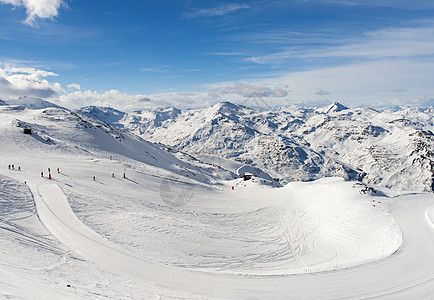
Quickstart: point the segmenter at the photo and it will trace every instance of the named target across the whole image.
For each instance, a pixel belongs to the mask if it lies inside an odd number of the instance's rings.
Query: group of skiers
[[[49,167],[48,170],[48,178],[51,179],[52,179],[51,173],[51,169]],[[126,178],[126,175],[124,171],[122,178]],[[58,168],[57,168],[57,173],[61,174],[60,173],[60,169]],[[44,172],[41,172],[41,177],[44,177]],[[115,178],[115,173],[112,173],[112,178]],[[93,181],[96,181],[96,176],[93,176]]]
[[[13,170],[15,170],[15,165],[14,164],[10,164],[8,167],[8,169]],[[19,171],[21,171],[21,167],[19,165],[17,169]]]
[[[48,170],[48,178],[51,179],[52,179],[51,173],[51,169],[49,167]],[[57,170],[57,173],[61,174],[60,173],[60,168],[57,168],[56,172]],[[41,173],[41,177],[44,177],[44,172],[42,171]]]
[[[47,168],[48,172],[48,179],[52,179],[51,170],[50,168]],[[13,164],[9,164],[8,167],[8,169],[13,170],[15,170],[15,165]],[[122,177],[125,178],[126,178],[125,169]],[[41,177],[44,177],[44,173],[45,172],[41,171]],[[56,170],[60,175],[60,168],[57,168]],[[19,165],[17,169],[19,171],[21,171],[21,167]],[[115,178],[115,173],[112,173],[112,178]],[[96,181],[96,177],[94,175],[93,177],[93,181]],[[110,155],[110,159],[112,160],[112,158]]]

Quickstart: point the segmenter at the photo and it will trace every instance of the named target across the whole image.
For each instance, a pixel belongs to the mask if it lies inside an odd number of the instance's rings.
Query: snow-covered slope
[[[19,106],[31,109],[35,109],[54,108],[59,108],[61,107],[57,105],[48,101],[43,100],[39,98],[23,97],[21,97],[15,100],[10,100],[5,103],[5,104],[10,105]]]
[[[230,172],[210,165],[194,166],[185,161],[179,159],[160,147],[124,130],[115,128],[100,121],[86,117],[63,108],[53,107],[41,109],[24,109],[30,105],[23,106],[0,106],[2,133],[0,142],[11,151],[33,151],[33,155],[45,155],[42,153],[50,153],[50,155],[62,155],[66,152],[72,155],[85,157],[91,160],[102,155],[107,158],[118,156],[143,163],[203,183],[217,183],[215,176],[225,179],[232,178]],[[30,129],[33,134],[24,134],[24,129]],[[122,169],[129,169],[125,165]],[[117,170],[117,174],[124,171]]]
[[[211,158],[216,156],[246,165],[259,168],[283,183],[293,181],[306,181],[331,176],[339,176],[347,179],[358,180],[399,190],[416,191],[434,191],[434,124],[433,109],[397,108],[380,112],[369,108],[348,108],[338,103],[322,108],[290,108],[277,111],[258,111],[227,102],[224,102],[205,109],[183,111],[173,108],[163,108],[147,111],[110,114],[110,109],[93,107],[80,110],[80,112],[118,127],[122,127],[148,140],[164,144],[210,163],[214,162]]]
[[[122,119],[123,119],[126,114],[126,113],[120,111],[112,108],[107,107],[103,107],[87,106],[88,107],[83,107],[79,112],[83,115],[89,116],[95,119],[100,120],[107,124],[117,124],[119,128],[121,123],[117,123]]]
[[[0,107],[0,193],[0,290],[0,298],[48,299],[199,298],[299,298],[320,299],[378,297],[383,296],[408,298],[409,294],[420,298],[432,293],[433,248],[432,228],[427,225],[427,209],[432,206],[432,194],[388,198],[385,194],[397,195],[392,191],[345,181],[341,178],[326,178],[310,182],[293,182],[281,188],[273,188],[262,182],[271,180],[268,174],[256,168],[211,154],[201,155],[200,159],[147,142],[131,133],[61,108],[30,109],[14,105]],[[240,122],[251,117],[249,109],[228,105],[217,112]],[[254,174],[254,180],[234,179],[225,169],[236,170],[238,174]],[[222,168],[204,163],[201,159],[218,162]],[[160,109],[162,127],[168,121]],[[32,134],[24,134],[24,128],[32,130]],[[51,180],[46,174],[51,167]],[[402,229],[402,236],[394,217]]]

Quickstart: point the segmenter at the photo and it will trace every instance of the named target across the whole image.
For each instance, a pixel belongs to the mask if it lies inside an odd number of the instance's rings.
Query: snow
[[[204,163],[189,156],[143,140],[128,132],[57,107],[18,110],[5,106],[0,111],[0,234],[0,297],[32,299],[208,298],[299,298],[320,299],[353,298],[428,298],[434,290],[433,226],[434,210],[432,194],[408,194],[333,177],[307,182],[292,182],[278,189],[262,183],[257,177],[246,181],[231,177],[242,165],[220,157],[223,168]],[[24,135],[21,128],[27,124],[34,130],[32,135]],[[47,178],[47,167],[51,167],[52,179]],[[203,155],[200,159],[216,157]],[[14,170],[7,168],[14,163]]]
[[[129,113],[113,122],[113,117],[92,113],[87,108],[79,111],[85,114],[125,129],[153,142],[161,143],[169,147],[196,157],[202,156],[203,163],[216,164],[222,158],[241,164],[258,168],[283,184],[293,181],[308,181],[326,177],[337,176],[402,191],[415,192],[433,191],[432,167],[434,163],[434,127],[433,108],[420,109],[406,108],[379,111],[369,108],[348,108],[337,102],[323,108],[304,108],[288,107],[277,111],[269,109],[256,110],[227,102],[223,102],[208,108],[182,111],[174,108],[159,109]],[[94,110],[109,111],[103,107]]]
[[[100,120],[104,120],[104,122],[108,124],[112,124],[117,122],[121,120],[125,115],[126,114],[118,110],[111,108],[100,108],[93,106],[88,106],[80,109],[80,112],[85,115],[91,115],[96,119]]]
[[[47,101],[37,98],[23,97],[21,97],[15,100],[11,100],[7,101],[7,105],[19,106],[31,109],[41,109],[53,107],[57,108],[61,108],[59,106]]]
[[[326,107],[318,109],[318,112],[322,112],[326,114],[335,112],[339,112],[347,109],[349,108],[337,102],[334,102],[334,103]]]

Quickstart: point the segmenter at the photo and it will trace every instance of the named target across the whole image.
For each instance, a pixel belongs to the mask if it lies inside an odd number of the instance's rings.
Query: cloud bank
[[[284,97],[288,95],[287,86],[275,86],[271,87],[258,84],[253,84],[242,82],[236,82],[232,85],[224,85],[216,87],[212,87],[208,92],[208,96],[212,98],[219,98],[223,96],[232,95],[239,95],[243,97],[260,97],[264,98],[273,97]]]
[[[151,100],[147,95],[129,94],[114,90],[109,90],[101,93],[96,91],[87,90],[85,91],[77,91],[60,95],[57,99],[53,99],[55,103],[70,108],[78,108],[89,105],[102,106],[109,106],[124,111],[132,111],[149,107]]]
[[[57,78],[58,74],[48,71],[27,67],[18,67],[0,64],[0,100],[12,100],[22,96],[36,97],[45,99],[62,106],[70,108],[78,108],[89,105],[108,106],[125,111],[139,110],[148,108],[173,106],[181,108],[192,108],[205,107],[223,101],[229,101],[249,106],[265,106],[269,107],[295,105],[293,104],[319,106],[326,105],[334,101],[338,101],[348,106],[368,106],[380,108],[395,105],[406,105],[420,107],[434,106],[434,86],[432,82],[434,66],[434,62],[406,60],[381,61],[367,62],[300,72],[295,72],[272,78],[238,82],[224,82],[203,86],[201,92],[176,92],[156,94],[129,94],[114,89],[106,91],[83,90],[79,84],[75,83],[68,84],[64,87],[53,79]]]
[[[10,99],[22,96],[26,96],[44,98],[50,98],[55,96],[58,94],[64,92],[60,84],[55,82],[53,83],[44,78],[48,77],[59,76],[52,72],[45,71],[27,67],[16,67],[5,65],[7,66],[0,67],[0,96],[4,99]]]

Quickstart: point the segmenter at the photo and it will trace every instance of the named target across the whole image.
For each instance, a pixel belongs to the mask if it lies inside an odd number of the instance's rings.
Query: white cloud
[[[81,86],[79,84],[75,83],[70,83],[72,84],[68,84],[67,87],[69,90],[73,91],[77,91],[81,90]]]
[[[89,105],[103,106],[107,106],[119,109],[125,111],[129,111],[146,108],[154,105],[148,95],[132,94],[123,93],[116,90],[109,90],[101,93],[94,91],[87,90],[85,91],[77,91],[61,95],[58,98],[58,103],[65,107],[74,108],[78,108]]]
[[[159,67],[144,67],[139,70],[143,72],[159,73],[168,72],[169,70],[169,66],[161,66]]]
[[[59,83],[50,83],[45,77],[58,76],[55,73],[36,69],[27,67],[15,67],[7,65],[3,66],[0,63],[0,97],[4,99],[12,99],[23,96],[46,98],[52,97],[64,91]]]
[[[277,64],[294,59],[331,58],[371,59],[406,58],[420,56],[434,56],[434,27],[431,23],[429,26],[410,28],[389,28],[366,33],[362,36],[355,39],[348,39],[334,42],[342,45],[330,46],[325,45],[314,48],[301,46],[289,48],[283,51],[251,56],[245,60],[260,64]]]
[[[358,43],[354,43],[347,45],[326,48],[316,52],[311,53],[311,56],[320,57],[370,57],[374,58],[407,57],[426,55],[434,55],[434,27],[422,27],[418,28],[390,28],[364,34],[366,39]]]
[[[233,3],[231,4],[225,4],[217,7],[204,9],[196,9],[189,12],[184,15],[188,18],[203,17],[216,16],[222,16],[233,13],[239,10],[249,8],[250,6],[246,4],[239,4]]]
[[[206,92],[168,92],[170,93],[153,94],[149,96],[152,100],[152,107],[167,107],[171,106],[184,109],[191,108],[206,107],[222,100],[210,99]]]
[[[114,89],[100,92],[88,90],[82,91],[79,83],[72,83],[67,85],[65,90],[60,83],[46,80],[50,77],[58,77],[57,73],[28,67],[18,67],[13,65],[0,62],[0,99],[5,100],[12,100],[24,96],[40,98],[51,101],[59,105],[70,108],[77,108],[88,105],[109,106],[125,111],[130,111],[152,107],[165,106],[176,106],[184,108],[192,107],[196,107],[203,103],[203,99],[206,94],[194,93],[174,93],[158,94],[150,96],[143,94],[132,94],[124,93]]]
[[[224,84],[220,86],[211,88],[208,93],[208,96],[212,98],[219,98],[223,96],[230,95],[240,95],[244,97],[260,97],[264,98],[273,97],[284,97],[288,95],[287,87],[275,86],[271,87],[258,84],[253,84],[242,82],[236,82],[231,84]]]
[[[316,90],[316,94],[322,96],[331,94],[327,91],[325,90],[324,90],[321,88],[317,88]]]
[[[27,19],[23,22],[31,26],[35,26],[37,18],[44,19],[52,19],[58,15],[60,7],[64,4],[63,0],[0,0],[0,2],[7,3],[5,4],[10,4],[16,7],[23,7],[26,9]]]
[[[10,4],[15,6],[19,6],[22,1],[20,0],[0,0],[0,2],[2,2],[6,4]]]
[[[431,80],[434,76],[434,60],[428,61],[400,60],[386,60],[360,63],[301,72],[296,72],[271,79],[264,80],[264,84],[271,86],[286,84],[291,87],[291,93],[281,101],[275,98],[275,104],[282,105],[287,102],[298,103],[310,103],[319,100],[332,98],[346,104],[355,106],[366,105],[377,107],[395,104],[425,103],[429,103],[434,97],[434,85]],[[402,91],[397,94],[397,90]]]
[[[25,74],[30,75],[33,77],[44,77],[53,76],[57,76],[59,75],[52,72],[37,69],[29,67],[17,67],[7,64],[6,64],[4,68],[5,72],[11,75],[12,74],[18,75],[19,74]]]

